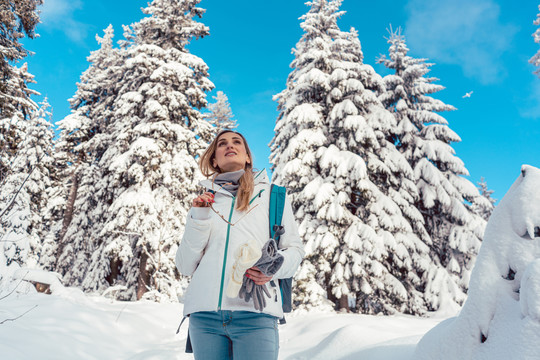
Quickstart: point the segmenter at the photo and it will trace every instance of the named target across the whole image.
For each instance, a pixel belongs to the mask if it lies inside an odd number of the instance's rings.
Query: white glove
[[[231,276],[227,287],[226,294],[228,297],[233,298],[237,297],[243,282],[243,278],[246,270],[250,268],[258,261],[262,254],[261,248],[256,240],[249,240],[238,248],[235,254],[235,262],[232,267]]]

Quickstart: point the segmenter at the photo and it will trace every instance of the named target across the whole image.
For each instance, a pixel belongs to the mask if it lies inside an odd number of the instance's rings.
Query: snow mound
[[[537,259],[528,265],[521,280],[520,302],[522,314],[540,322],[540,259]]]
[[[457,317],[444,321],[425,335],[417,346],[414,358],[418,360],[451,359],[469,360],[467,359],[540,359],[540,169],[523,164],[521,174],[493,212],[486,228],[484,239],[471,276],[468,298],[461,312]]]
[[[13,276],[13,280],[22,280],[34,283],[40,283],[50,285],[51,289],[53,293],[58,290],[64,288],[60,281],[61,279],[61,275],[57,273],[49,272],[42,270],[38,269],[24,268],[20,268],[15,271]]]
[[[423,318],[406,315],[377,316],[354,314],[318,314],[311,313],[287,319],[287,324],[280,327],[280,352],[279,359],[288,360],[355,360],[359,359],[380,360],[407,360],[411,358],[417,343],[424,333],[440,322],[441,319]]]
[[[345,357],[354,351],[358,342],[358,334],[364,330],[360,325],[346,325],[332,332],[316,345],[308,350],[296,355],[298,359],[332,359],[336,354],[340,353],[342,357]]]

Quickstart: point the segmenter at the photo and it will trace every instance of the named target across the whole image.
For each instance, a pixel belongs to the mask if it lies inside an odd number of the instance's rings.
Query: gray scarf
[[[230,172],[220,173],[216,175],[214,179],[214,184],[217,186],[213,189],[216,190],[220,187],[230,192],[234,196],[236,196],[239,186],[239,180],[246,170],[241,169],[241,170]]]

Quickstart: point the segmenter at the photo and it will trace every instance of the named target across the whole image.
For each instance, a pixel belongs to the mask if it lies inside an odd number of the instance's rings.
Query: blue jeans
[[[189,318],[189,332],[195,360],[220,360],[224,359],[245,360],[274,360],[278,359],[279,341],[276,317],[270,315],[245,311],[222,311],[213,312],[200,312],[192,313]]]

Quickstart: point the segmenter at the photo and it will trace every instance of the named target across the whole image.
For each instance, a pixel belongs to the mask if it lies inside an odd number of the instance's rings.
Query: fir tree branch
[[[123,235],[134,236],[142,236],[142,234],[138,233],[133,233],[121,231],[112,231],[112,233]]]

